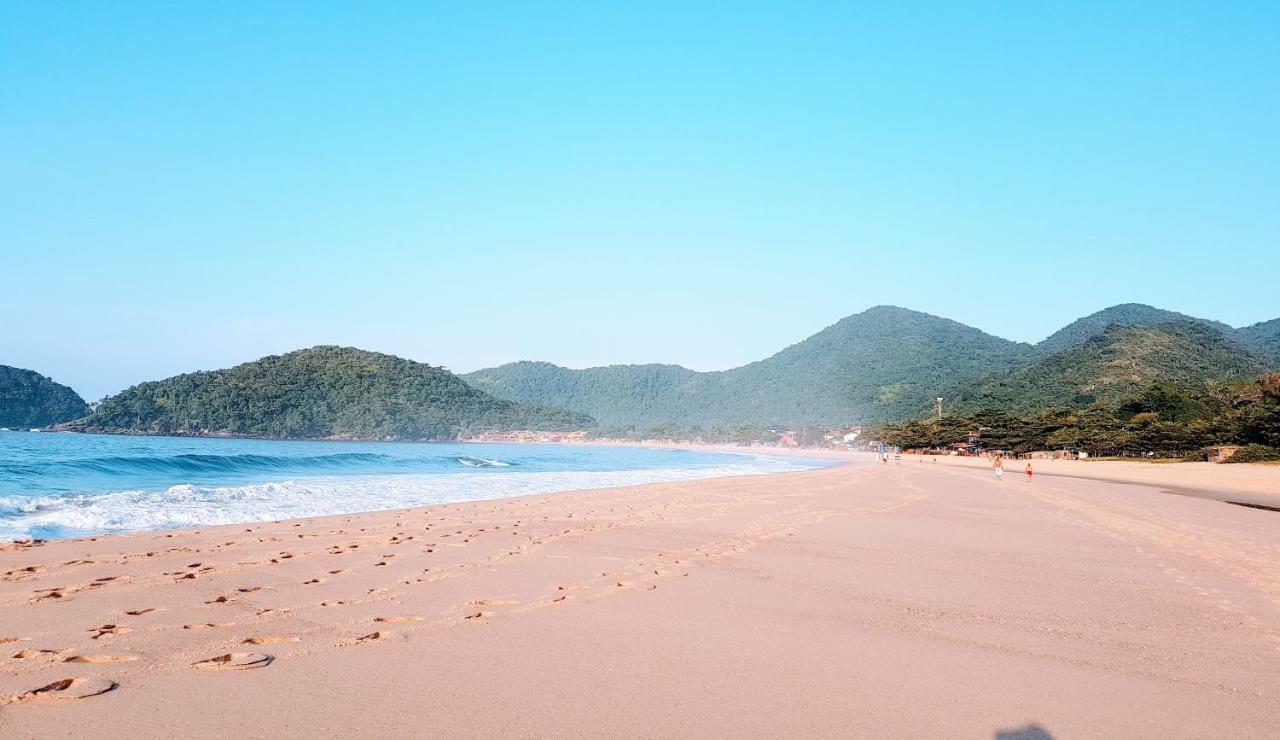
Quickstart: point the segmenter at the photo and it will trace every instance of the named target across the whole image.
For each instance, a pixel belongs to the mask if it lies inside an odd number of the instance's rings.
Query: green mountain
[[[851,420],[873,421],[906,418],[928,411],[940,389],[1014,367],[1029,360],[1034,352],[1028,345],[1008,341],[951,320],[892,306],[879,306],[847,318],[765,360],[731,371],[748,409],[768,409],[770,417],[795,424],[820,423],[846,423]]]
[[[1194,322],[1230,334],[1236,330],[1220,322],[1197,318],[1143,304],[1129,303],[1110,307],[1072,322],[1037,344],[1037,349],[1048,352],[1056,352],[1073,345],[1079,344],[1103,333],[1108,327],[1113,325],[1128,326],[1153,327],[1174,322]]]
[[[1227,334],[1197,321],[1177,321],[1152,327],[1112,324],[1099,334],[1026,365],[953,390],[951,408],[964,412],[985,408],[1024,413],[1060,406],[1086,406],[1097,402],[1113,406],[1137,395],[1157,380],[1188,385],[1207,381],[1256,378],[1275,365],[1247,350]]]
[[[82,398],[73,390],[33,371],[8,366],[0,365],[0,427],[21,428],[41,427],[81,417],[88,411],[88,407]]]
[[[321,346],[246,363],[229,369],[187,374],[138,385],[107,399],[76,427],[85,431],[304,438],[411,439],[450,439],[463,432],[505,429],[574,429],[591,423],[589,418],[577,413],[514,403],[496,398],[470,386],[445,369],[388,355],[349,348]]]
[[[497,397],[516,401],[582,410],[605,426],[654,425],[673,422],[683,423],[715,417],[722,412],[716,405],[728,404],[732,407],[723,409],[723,418],[735,418],[740,408],[730,394],[718,392],[718,377],[723,373],[701,373],[674,365],[619,365],[581,369],[569,369],[549,363],[524,361],[462,375],[466,382]]]
[[[1240,342],[1253,351],[1280,365],[1280,318],[1237,329],[1235,335]]]
[[[670,365],[633,365],[573,370],[545,363],[523,362],[477,371],[463,377],[474,386],[509,400],[578,409],[596,418],[601,425],[650,427],[669,423],[706,426],[747,423],[801,425],[903,419],[925,412],[940,389],[1014,367],[1031,359],[1034,353],[1028,345],[1010,342],[950,320],[896,307],[880,306],[849,317],[764,360],[727,371],[698,372]]]

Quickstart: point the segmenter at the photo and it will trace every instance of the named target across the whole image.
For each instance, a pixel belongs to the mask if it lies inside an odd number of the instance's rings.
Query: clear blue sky
[[[1012,339],[1036,341],[1076,317],[1119,302],[1143,302],[1241,325],[1280,316],[1280,3],[1252,3],[580,3],[84,3],[7,0],[0,10],[0,363],[35,368],[94,398],[137,382],[321,343],[355,344],[465,371],[517,359],[545,359],[568,365],[661,361],[714,370],[758,359],[851,313],[885,302],[947,316]]]

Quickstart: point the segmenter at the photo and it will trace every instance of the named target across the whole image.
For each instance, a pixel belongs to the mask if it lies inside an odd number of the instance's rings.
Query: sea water
[[[391,509],[561,491],[797,470],[825,465],[823,461],[780,458],[746,452],[739,454],[666,449],[569,445],[299,441],[94,435],[62,433],[0,432],[0,539],[55,538],[284,519]]]

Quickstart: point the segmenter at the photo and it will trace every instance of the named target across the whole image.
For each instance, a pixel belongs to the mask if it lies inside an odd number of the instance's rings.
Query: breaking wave
[[[508,467],[512,464],[504,461],[466,456],[457,457],[457,461],[461,464],[468,467]]]
[[[191,453],[155,456],[108,456],[16,463],[0,463],[0,474],[27,475],[53,475],[70,472],[125,476],[142,473],[157,474],[202,474],[267,472],[290,469],[327,470],[338,470],[376,464],[392,464],[398,461],[388,454],[355,452],[305,456],[280,456],[256,454],[241,454],[223,455]]]
[[[732,463],[699,467],[608,471],[508,472],[498,475],[479,471],[473,472],[355,476],[311,476],[264,483],[222,486],[184,484],[153,490],[126,490],[103,493],[72,493],[37,496],[0,496],[0,538],[41,537],[65,537],[276,520],[404,508],[572,490],[605,488],[671,481],[774,473],[813,467],[805,463],[762,456],[735,456]],[[202,455],[182,455],[160,461],[138,462],[144,458],[123,458],[127,464],[200,465],[214,464]],[[218,464],[263,466],[274,464],[269,456],[241,455],[234,462],[224,457]],[[342,466],[344,461],[367,453],[345,453],[311,458],[312,464]],[[291,466],[300,458],[290,458]]]

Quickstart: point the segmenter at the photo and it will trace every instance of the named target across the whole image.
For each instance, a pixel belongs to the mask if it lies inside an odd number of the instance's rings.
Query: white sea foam
[[[572,490],[606,488],[659,482],[774,473],[809,468],[803,463],[755,455],[742,462],[708,467],[596,472],[537,472],[469,473],[297,478],[285,481],[228,487],[179,485],[162,490],[135,490],[96,494],[73,494],[30,498],[0,497],[0,539],[30,536],[35,530],[69,536],[254,522],[403,508]]]
[[[504,461],[491,459],[472,457],[467,456],[457,457],[458,462],[469,467],[511,467],[510,463]]]

